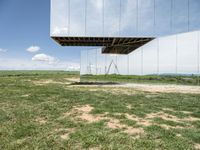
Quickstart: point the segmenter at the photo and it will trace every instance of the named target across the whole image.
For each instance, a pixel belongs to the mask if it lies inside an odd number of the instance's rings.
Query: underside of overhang
[[[107,54],[128,54],[140,47],[153,40],[155,38],[149,37],[109,37],[52,37],[56,42],[63,46],[98,46],[102,47],[102,53]]]

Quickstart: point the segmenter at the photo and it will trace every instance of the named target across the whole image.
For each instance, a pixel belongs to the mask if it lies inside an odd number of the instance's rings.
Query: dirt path
[[[122,84],[108,85],[104,84],[100,85],[77,85],[75,86],[88,87],[102,87],[119,88],[132,88],[136,90],[147,92],[158,93],[158,92],[163,93],[183,93],[188,94],[186,93],[196,94],[200,94],[200,86],[194,86],[178,85],[164,85],[148,84],[140,84],[130,83],[128,84]]]

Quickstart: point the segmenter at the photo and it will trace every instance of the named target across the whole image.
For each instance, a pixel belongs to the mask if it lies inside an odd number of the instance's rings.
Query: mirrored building
[[[81,52],[81,75],[88,74],[116,74],[137,75],[174,73],[177,74],[199,74],[199,47],[200,11],[200,0],[51,0],[51,37],[62,46],[88,46],[88,50],[95,46],[95,49]]]

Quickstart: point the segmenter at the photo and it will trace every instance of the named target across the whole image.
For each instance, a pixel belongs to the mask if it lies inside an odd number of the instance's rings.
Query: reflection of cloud
[[[57,61],[59,60],[54,57],[44,54],[39,54],[35,55],[32,59],[34,61],[39,61],[48,62],[49,64],[53,64],[59,62]]]
[[[61,70],[74,71],[78,71],[80,70],[80,66],[79,63],[73,62],[63,61],[59,61],[56,63],[49,63],[45,61],[34,61],[21,59],[11,58],[6,58],[4,59],[0,58],[0,70]]]
[[[87,35],[96,36],[101,36],[103,32],[103,11],[104,9],[104,31],[105,35],[114,36],[119,36],[120,8],[120,0],[104,0],[105,4],[103,8],[103,0],[87,0],[87,16],[85,16],[85,1],[81,0],[71,1],[70,23],[70,27],[68,27],[69,19],[68,9],[68,5],[67,1],[52,0],[53,2],[52,12],[52,16],[51,33],[58,36],[67,35],[69,29],[71,35],[81,36],[85,35],[85,17],[86,19],[87,31]],[[159,35],[168,35],[171,31],[171,18],[173,23],[173,29],[174,33],[182,32],[187,31],[187,27],[188,17],[187,13],[188,11],[187,0],[182,1],[178,1],[174,3],[174,10],[171,12],[171,1],[164,0],[156,1],[155,10],[154,9],[154,0],[138,0],[138,8],[137,5],[137,0],[121,0],[121,19],[120,32],[121,36],[152,36],[156,33]],[[199,28],[199,16],[200,12],[198,7],[200,3],[200,1],[195,0],[190,2],[190,13],[191,31],[193,27]],[[171,13],[173,13],[171,17]]]
[[[7,49],[4,49],[0,48],[0,52],[7,52]]]
[[[27,51],[32,53],[37,52],[41,49],[40,48],[39,46],[29,46],[31,47],[27,48]]]
[[[78,65],[69,65],[66,69],[69,71],[79,71],[80,70],[80,66]]]
[[[60,28],[56,26],[53,30],[52,33],[54,35],[67,34],[68,32],[68,28],[63,27],[65,28]]]
[[[92,4],[94,8],[95,6],[95,9],[101,12],[102,12],[103,5],[103,1],[101,0],[94,0],[96,1],[92,0],[90,1]]]

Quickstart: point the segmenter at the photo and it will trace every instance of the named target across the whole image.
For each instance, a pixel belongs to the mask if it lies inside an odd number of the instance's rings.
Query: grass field
[[[154,75],[147,75],[143,76],[131,75],[118,75],[112,74],[114,75],[82,75],[81,78],[82,81],[107,81],[114,82],[131,83],[151,83],[158,84],[171,84],[188,85],[200,85],[200,77],[196,75],[197,76],[193,75],[188,76],[186,75],[177,75],[179,76],[171,75],[158,75],[160,76]]]
[[[66,72],[34,71],[10,71],[0,73],[0,149],[4,150],[15,149],[40,149],[44,150],[55,149],[80,150],[84,149],[95,150],[141,150],[148,149],[152,150],[157,149],[179,150],[186,149],[200,149],[200,93],[193,93],[166,92],[144,91],[128,87],[118,87],[114,85],[112,87],[99,85],[100,86],[72,84],[73,82],[77,82],[79,77],[78,72]]]

